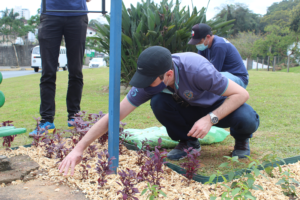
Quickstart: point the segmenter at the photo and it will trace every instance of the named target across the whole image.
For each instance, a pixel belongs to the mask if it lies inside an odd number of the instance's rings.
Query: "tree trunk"
[[[13,45],[16,58],[17,62],[17,66],[20,67],[19,64],[17,52],[15,46],[16,45]]]

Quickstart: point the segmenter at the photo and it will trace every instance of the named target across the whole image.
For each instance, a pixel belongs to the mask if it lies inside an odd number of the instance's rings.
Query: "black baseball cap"
[[[140,88],[144,88],[149,86],[158,76],[163,74],[170,70],[172,66],[172,59],[171,52],[167,49],[163,47],[159,46],[153,46],[146,49],[139,55],[137,63],[137,69],[129,84],[135,87]]]
[[[197,24],[192,27],[192,37],[190,41],[189,40],[188,44],[196,45],[197,44],[204,38],[208,35],[211,35],[212,34],[211,27],[206,24],[202,23],[198,24]]]

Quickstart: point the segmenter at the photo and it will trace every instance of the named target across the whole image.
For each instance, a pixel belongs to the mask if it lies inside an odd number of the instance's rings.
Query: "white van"
[[[32,50],[31,55],[31,68],[34,68],[34,71],[37,72],[42,68],[41,61],[40,48],[39,46],[35,46]],[[64,71],[67,70],[67,60],[66,51],[66,47],[60,46],[60,51],[58,61],[58,71],[60,66]]]

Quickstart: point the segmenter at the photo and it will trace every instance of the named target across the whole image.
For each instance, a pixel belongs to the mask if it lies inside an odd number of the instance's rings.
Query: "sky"
[[[249,9],[255,13],[263,15],[266,14],[267,7],[271,6],[274,2],[280,2],[280,0],[241,0],[210,0],[210,3],[208,7],[207,14],[207,20],[212,19],[218,12],[218,7],[221,7],[227,4],[242,3],[247,5]],[[30,15],[35,15],[37,12],[37,10],[40,6],[42,0],[11,0],[7,1],[3,0],[0,5],[0,10],[4,10],[6,8],[13,8],[16,6],[22,6],[22,8],[26,8],[30,10]],[[196,6],[199,10],[203,7],[207,7],[208,0],[181,0],[181,7],[186,6],[191,6],[193,1],[194,6]],[[102,0],[91,0],[87,5],[89,10],[102,10]],[[139,0],[124,0],[126,7],[130,7],[130,3],[136,6],[137,2],[142,2]],[[102,14],[89,14],[89,19],[97,19]],[[106,0],[106,10],[110,13],[110,1]],[[158,4],[161,0],[153,0]]]

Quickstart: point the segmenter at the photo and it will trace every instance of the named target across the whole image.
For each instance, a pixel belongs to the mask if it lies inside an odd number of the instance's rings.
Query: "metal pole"
[[[267,66],[268,64],[267,71],[269,71],[269,66],[270,56],[268,56],[268,59]]]
[[[257,56],[256,65],[256,69],[258,72],[258,58]]]
[[[102,0],[102,14],[105,15],[106,14],[105,7],[105,0]]]
[[[119,130],[120,108],[120,85],[121,63],[121,42],[122,10],[122,0],[111,0],[110,36],[110,49],[109,84],[109,129],[108,150],[111,158],[113,155],[116,159],[113,162],[112,166],[115,173],[116,173],[119,162]]]
[[[275,71],[276,60],[276,56],[274,56],[273,67],[273,71]]]
[[[290,55],[288,55],[288,59],[287,68],[287,72],[289,72],[289,68],[290,60]]]

